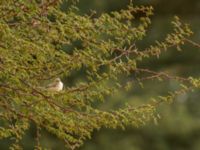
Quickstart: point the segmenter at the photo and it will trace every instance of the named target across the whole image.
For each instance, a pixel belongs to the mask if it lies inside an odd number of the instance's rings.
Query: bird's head
[[[61,79],[60,78],[56,78],[55,81],[55,82],[59,83],[57,82],[61,82]]]

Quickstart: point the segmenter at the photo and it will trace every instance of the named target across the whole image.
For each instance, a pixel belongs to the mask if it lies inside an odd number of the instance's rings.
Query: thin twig
[[[173,79],[181,81],[185,81],[189,82],[190,80],[187,78],[180,77],[176,76],[172,76],[164,72],[158,72],[147,69],[137,68],[134,70],[137,72],[145,72],[151,74],[153,74],[153,76],[145,77],[139,80],[146,80],[155,78],[160,77],[164,77],[169,79]]]

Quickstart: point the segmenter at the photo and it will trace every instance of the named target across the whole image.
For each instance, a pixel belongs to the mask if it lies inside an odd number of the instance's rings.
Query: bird
[[[63,84],[60,78],[56,78],[52,83],[48,84],[46,88],[48,91],[57,92],[64,90],[63,89]]]

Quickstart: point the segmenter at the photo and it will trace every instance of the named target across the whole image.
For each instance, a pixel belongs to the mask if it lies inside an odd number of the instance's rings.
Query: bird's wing
[[[46,86],[47,88],[51,88],[57,86],[57,84],[58,83],[55,82],[51,83]]]

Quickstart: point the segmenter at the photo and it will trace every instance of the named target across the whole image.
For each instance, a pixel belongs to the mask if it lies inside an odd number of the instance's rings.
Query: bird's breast
[[[58,87],[58,91],[61,91],[63,88],[63,83],[61,82],[59,82]]]

